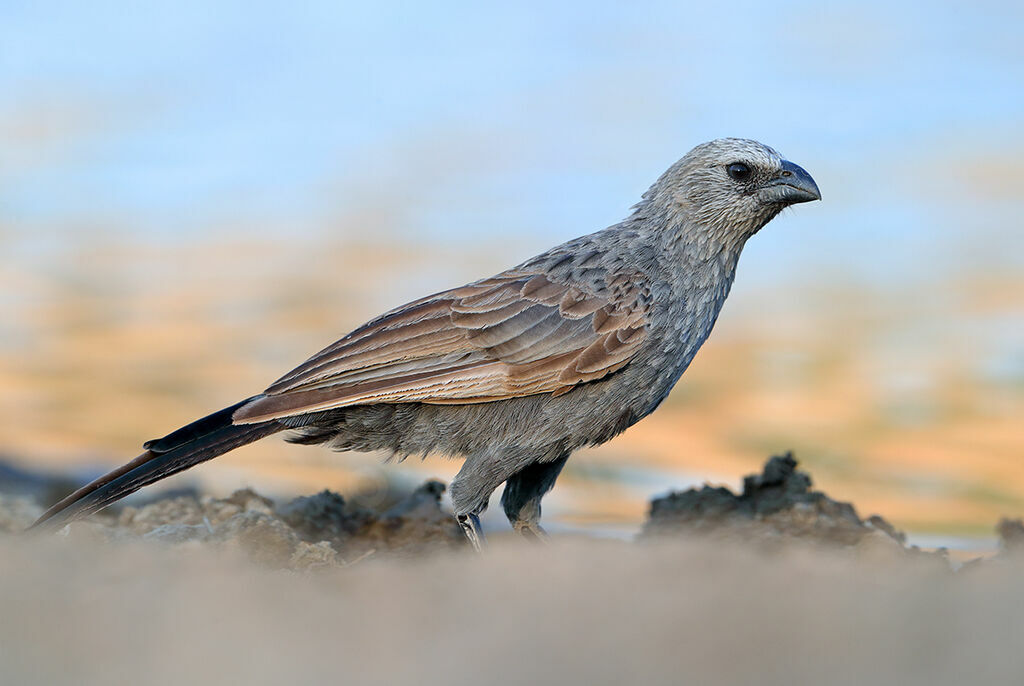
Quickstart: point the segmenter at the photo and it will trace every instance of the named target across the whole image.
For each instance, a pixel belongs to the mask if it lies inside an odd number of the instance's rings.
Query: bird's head
[[[753,140],[726,138],[711,141],[697,146],[666,171],[644,196],[645,202],[716,233],[721,233],[744,240],[758,231],[787,206],[820,199],[821,195],[813,178],[801,167],[784,159],[774,149]]]

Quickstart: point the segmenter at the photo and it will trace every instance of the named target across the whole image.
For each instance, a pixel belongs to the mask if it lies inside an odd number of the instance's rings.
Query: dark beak
[[[821,195],[817,185],[808,172],[798,165],[783,159],[781,171],[778,176],[764,185],[760,193],[766,202],[788,205],[812,201],[821,199]]]

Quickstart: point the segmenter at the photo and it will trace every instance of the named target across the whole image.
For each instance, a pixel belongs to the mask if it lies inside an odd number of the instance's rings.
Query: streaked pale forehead
[[[766,167],[777,166],[781,163],[782,157],[778,152],[768,146],[753,140],[733,138],[724,138],[708,142],[695,149],[701,156],[717,163],[746,162]]]

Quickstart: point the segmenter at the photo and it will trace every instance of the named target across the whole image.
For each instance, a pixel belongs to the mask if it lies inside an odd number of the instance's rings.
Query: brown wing
[[[597,380],[625,366],[645,339],[650,295],[635,279],[621,277],[596,289],[602,296],[552,281],[543,274],[515,270],[413,302],[366,324],[306,361],[270,386],[263,396],[235,411],[234,423],[250,423],[359,404],[417,402],[443,404],[478,403],[543,393],[563,394],[579,383]]]

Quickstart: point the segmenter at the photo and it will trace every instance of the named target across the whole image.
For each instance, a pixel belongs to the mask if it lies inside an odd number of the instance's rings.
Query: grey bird
[[[818,186],[806,171],[757,141],[727,138],[700,144],[673,165],[649,188],[628,218],[612,227],[564,243],[497,275],[413,301],[381,315],[322,350],[258,394],[145,444],[142,455],[54,504],[32,527],[59,526],[90,514],[147,485],[268,435],[291,429],[290,442],[328,445],[337,450],[386,450],[400,457],[439,452],[466,458],[450,489],[455,515],[477,550],[483,539],[478,517],[499,485],[506,483],[501,502],[514,529],[527,536],[540,536],[541,498],[551,489],[572,451],[604,443],[655,410],[669,393],[711,331],[732,284],[740,252],[747,240],[789,205],[820,199]]]

